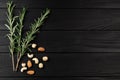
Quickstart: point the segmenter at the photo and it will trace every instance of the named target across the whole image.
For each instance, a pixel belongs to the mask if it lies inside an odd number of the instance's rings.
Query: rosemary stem
[[[17,61],[15,71],[18,71],[19,63],[20,63],[21,55],[19,55]]]
[[[13,54],[11,55],[12,61],[13,71],[15,71],[15,64],[14,59],[14,55]]]

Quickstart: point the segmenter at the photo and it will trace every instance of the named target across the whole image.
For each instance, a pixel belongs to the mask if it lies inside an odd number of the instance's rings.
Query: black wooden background
[[[25,26],[24,30],[30,29],[29,28],[29,23],[33,22],[33,19],[39,17],[41,12],[46,8],[50,8],[51,9],[51,13],[49,17],[45,23],[42,27],[40,33],[37,34],[37,38],[32,42],[36,42],[39,46],[43,46],[46,48],[46,52],[41,54],[40,53],[36,54],[37,58],[43,55],[47,55],[50,59],[49,62],[45,63],[45,68],[41,70],[40,70],[36,68],[34,69],[37,70],[36,74],[33,76],[29,76],[25,74],[27,73],[12,72],[11,60],[9,54],[8,46],[9,42],[6,36],[5,36],[8,32],[5,26],[4,25],[6,22],[6,4],[7,0],[0,0],[0,80],[120,80],[120,0],[14,0],[15,4],[17,5],[16,10],[16,12],[22,8],[24,6],[29,9],[28,10],[27,15],[25,21]]]

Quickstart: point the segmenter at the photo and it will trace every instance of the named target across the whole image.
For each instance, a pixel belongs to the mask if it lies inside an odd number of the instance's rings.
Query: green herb
[[[10,44],[9,48],[12,60],[13,70],[13,71],[17,71],[19,66],[19,63],[22,57],[26,52],[29,48],[30,44],[31,46],[30,42],[36,37],[35,34],[36,33],[39,31],[40,27],[43,23],[44,21],[47,17],[47,16],[50,12],[49,8],[48,10],[47,8],[43,14],[41,14],[41,17],[35,20],[33,24],[31,24],[30,30],[26,32],[26,34],[24,38],[22,34],[24,24],[23,24],[26,11],[26,10],[24,7],[22,10],[19,14],[18,16],[14,16],[13,11],[15,7],[15,6],[12,1],[11,1],[7,3],[7,19],[8,17],[7,22],[9,23],[4,25],[8,28],[9,32],[9,34],[7,34],[8,38],[9,38]],[[17,63],[15,64],[15,58],[14,60],[15,54],[16,52],[17,56],[17,61],[16,61]]]
[[[17,67],[18,69],[19,62],[22,56],[21,54],[25,54],[21,52],[22,48],[22,42],[21,44],[22,40],[22,34],[23,24],[25,13],[26,13],[26,9],[24,7],[20,13],[19,13],[18,26],[16,29],[16,37],[15,35],[16,39],[17,46],[16,44],[17,57],[17,62],[15,70],[17,71]],[[28,45],[27,49],[29,47]]]
[[[9,34],[7,34],[7,35],[10,41],[9,48],[11,54],[13,69],[14,72],[15,70],[15,66],[14,59],[15,45],[15,39],[16,41],[15,36],[15,30],[18,25],[15,21],[18,16],[14,16],[13,14],[13,10],[15,7],[16,6],[11,3],[13,2],[8,2],[7,5],[7,19],[8,17],[7,22],[9,23],[4,25],[8,28],[9,32]]]

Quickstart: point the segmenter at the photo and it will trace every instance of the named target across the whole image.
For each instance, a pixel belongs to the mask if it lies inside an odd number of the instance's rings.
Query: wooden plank
[[[0,78],[0,80],[34,80],[35,78],[35,80],[39,79],[40,80],[40,79],[45,80],[119,80],[120,78],[117,78],[113,77],[115,78],[103,77],[56,77],[58,78],[54,77],[47,77],[43,78],[39,77],[41,78],[36,77],[34,78]]]
[[[48,18],[42,27],[41,30],[78,30],[76,31],[81,30],[103,30],[101,31],[105,30],[109,31],[110,30],[116,31],[120,31],[120,10],[118,9],[53,9],[50,11],[52,11]],[[34,19],[36,19],[38,16],[39,18],[42,11],[42,9],[29,9],[27,14],[25,18],[25,29],[29,29],[30,23],[33,23]],[[1,12],[0,13],[1,17],[0,15],[0,30],[6,30],[6,26],[5,28],[4,24],[7,23],[6,20],[6,9],[0,9]],[[17,10],[16,12],[18,12],[18,10],[19,10],[21,9],[16,9]]]
[[[72,0],[71,1],[69,0],[62,1],[60,0],[56,0],[58,1],[54,0],[49,1],[47,0],[34,0],[36,1],[30,0],[13,0],[17,5],[17,6],[21,8],[22,7],[24,6],[30,8],[47,8],[45,7],[54,8],[120,8],[120,1],[118,0],[74,0],[76,1]],[[0,0],[0,8],[5,8],[6,6],[6,4],[7,0]]]
[[[37,46],[42,46],[46,48],[46,52],[120,52],[120,32],[118,31],[42,31],[36,34],[36,36],[37,36],[34,41],[30,42],[32,43],[36,43],[39,45]],[[5,31],[0,31],[1,32],[0,37],[0,52],[8,52],[8,46],[9,42],[6,36],[5,38],[5,35],[9,32]]]
[[[36,72],[37,73],[33,76],[37,77],[42,76],[40,77],[53,76],[62,77],[66,76],[70,76],[88,77],[86,76],[93,77],[97,76],[100,77],[109,77],[111,76],[116,77],[120,76],[120,54],[118,53],[86,53],[70,53],[72,54],[64,53],[41,53],[43,54],[37,53],[39,54],[33,54],[36,56],[40,59],[44,56],[47,55],[49,57],[49,61],[48,62],[44,62],[44,69],[38,69],[37,65],[33,65],[35,66],[30,69],[34,69]],[[0,77],[16,77],[18,76],[25,77],[29,76],[25,73],[27,72],[22,73],[18,72],[13,72],[12,70],[10,57],[8,53],[6,54],[4,54],[0,53]],[[27,62],[27,58],[28,57],[24,56],[21,62]]]

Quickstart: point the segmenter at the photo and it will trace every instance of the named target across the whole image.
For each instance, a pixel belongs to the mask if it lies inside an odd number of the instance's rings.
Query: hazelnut
[[[33,43],[32,46],[32,48],[36,48],[37,44]]]
[[[21,63],[21,66],[24,67],[26,66],[26,63]]]
[[[48,57],[47,56],[43,56],[42,59],[44,61],[48,61]]]
[[[43,63],[39,63],[39,68],[43,68]]]
[[[39,47],[38,50],[40,52],[44,52],[45,50],[45,48],[43,47]]]

